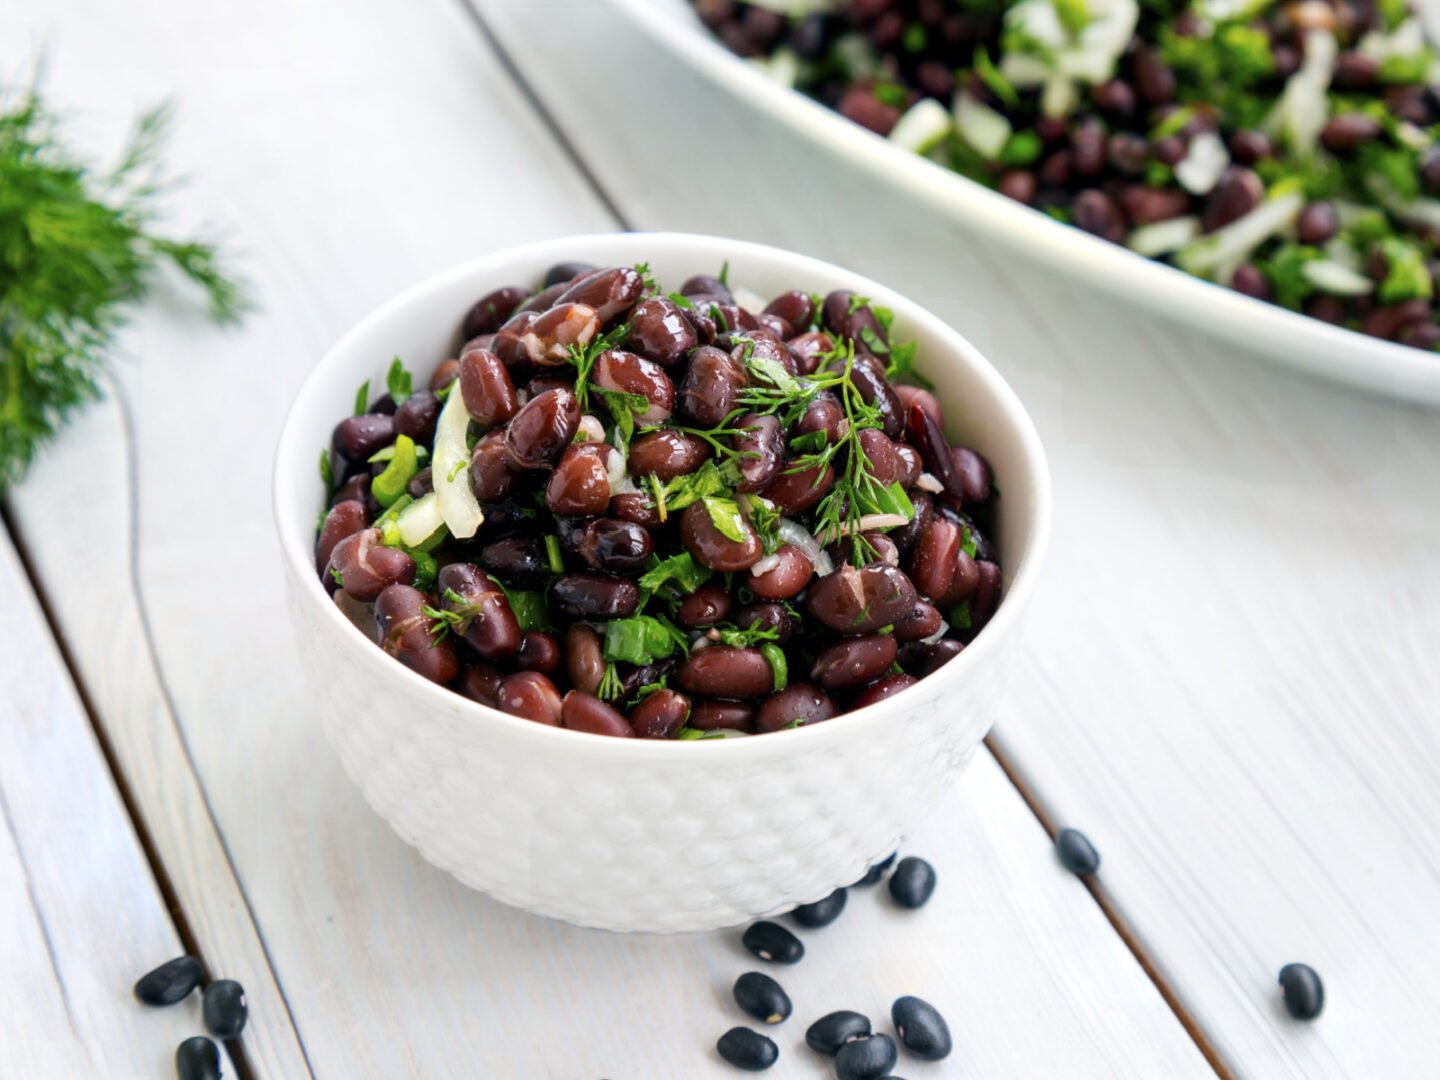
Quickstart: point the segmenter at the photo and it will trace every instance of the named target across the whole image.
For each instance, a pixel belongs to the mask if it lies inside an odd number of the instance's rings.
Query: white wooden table
[[[949,1015],[957,1050],[945,1064],[900,1063],[914,1077],[1434,1076],[1440,967],[1440,417],[1263,367],[978,243],[928,244],[930,224],[876,182],[777,131],[623,27],[599,0],[409,0],[405,3],[10,0],[0,7],[0,70],[13,74],[45,46],[49,88],[87,147],[113,148],[139,108],[171,95],[181,107],[171,160],[193,179],[172,198],[175,227],[216,226],[242,255],[262,306],[238,331],[216,332],[178,303],[151,308],[132,325],[105,402],[84,415],[9,497],[0,545],[0,943],[0,1077],[165,1077],[176,1042],[200,1028],[197,1004],[147,1011],[128,996],[137,975],[184,949],[248,987],[253,1018],[226,1072],[257,1077],[728,1077],[712,1045],[739,1017],[728,988],[750,962],[731,933],[651,940],[580,931],[504,909],[425,864],[366,809],[306,713],[285,617],[268,501],[271,449],[289,399],[326,346],[370,307],[407,284],[467,257],[532,238],[626,227],[701,230],[793,246],[892,282],[955,323],[993,357],[1029,404],[1050,450],[1059,505],[1053,554],[1007,713],[948,806],[909,846],[936,863],[942,884],[928,909],[906,918],[858,889],[842,922],[813,936],[806,963],[784,976],[798,1015],[778,1030],[781,1078],[831,1075],[801,1041],[807,1019],[839,1006],[883,1016],[898,993],[920,993]],[[1291,1022],[1280,1009],[1275,972],[1298,959],[1325,976],[1329,1004],[1315,1024]],[[1063,823],[1084,828],[1105,858],[1093,892],[1058,868],[1046,833]]]

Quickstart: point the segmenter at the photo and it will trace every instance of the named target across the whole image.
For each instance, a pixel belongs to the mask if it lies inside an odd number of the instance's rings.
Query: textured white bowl
[[[819,261],[754,244],[679,234],[624,234],[559,239],[498,253],[446,272],[390,300],[347,334],[322,360],[298,394],[281,436],[275,468],[274,499],[298,647],[315,691],[315,708],[346,769],[376,810],[430,861],[504,903],[578,924],[626,931],[689,931],[727,926],[813,900],[861,876],[936,805],[989,728],[1045,548],[1050,512],[1049,478],[1038,435],[1012,390],[972,346],[940,320],[877,283]],[[953,436],[987,454],[1002,490],[996,539],[1002,553],[1007,592],[994,619],[956,660],[894,699],[816,726],[767,736],[696,742],[622,740],[551,728],[491,710],[426,681],[383,653],[352,627],[327,596],[313,569],[314,527],[322,501],[314,460],[365,378],[378,385],[394,355],[425,375],[456,348],[458,322],[472,301],[498,285],[535,282],[549,265],[572,258],[606,266],[647,261],[666,285],[730,263],[730,280],[765,297],[796,286],[823,293],[846,286],[894,309],[898,336],[919,341],[923,369],[937,384]]]
[[[1233,345],[1243,353],[1259,355],[1307,372],[1375,392],[1440,406],[1440,356],[1336,327],[1220,287],[1056,221],[864,129],[800,93],[775,82],[751,64],[731,53],[698,22],[687,0],[611,0],[614,5],[662,48],[675,53],[729,94],[747,102],[803,138],[823,146],[845,162],[884,178],[908,199],[934,210],[937,222],[951,222],[1071,275],[1086,287],[1096,287]],[[1434,36],[1440,36],[1440,0],[1420,6]],[[686,113],[685,123],[698,122],[692,111]]]

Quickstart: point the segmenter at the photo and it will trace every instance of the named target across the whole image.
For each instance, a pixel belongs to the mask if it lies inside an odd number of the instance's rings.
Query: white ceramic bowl
[[[933,809],[989,728],[1046,545],[1050,510],[1049,478],[1038,435],[1011,388],[965,339],[935,317],[881,285],[814,259],[753,244],[681,234],[622,234],[554,240],[494,254],[437,276],[385,303],[335,344],[303,385],[285,425],[276,457],[274,501],[299,652],[315,688],[315,707],[348,772],[376,810],[430,861],[505,903],[582,925],[632,931],[686,931],[721,927],[812,900],[856,879]],[[730,280],[766,297],[796,286],[822,293],[847,286],[894,309],[898,336],[918,340],[923,369],[936,383],[952,433],[990,458],[1002,493],[995,539],[1002,553],[1007,591],[994,619],[956,660],[893,699],[816,726],[766,736],[697,742],[622,740],[545,727],[482,706],[413,674],[356,631],[327,596],[312,566],[315,521],[323,502],[314,461],[364,378],[377,385],[394,355],[425,374],[458,347],[458,320],[475,299],[499,285],[536,282],[549,265],[574,258],[604,266],[648,261],[666,285],[730,262]]]
[[[1236,346],[1242,353],[1257,354],[1308,372],[1376,392],[1440,406],[1440,356],[1335,327],[1215,285],[1058,222],[866,130],[811,99],[768,78],[753,65],[729,52],[696,18],[687,0],[612,0],[619,10],[662,47],[676,54],[726,92],[745,101],[801,137],[819,143],[848,164],[886,178],[905,198],[934,209],[938,228],[952,222],[1067,273],[1086,286],[1097,287]],[[1440,35],[1440,3],[1421,6],[1431,19],[1431,35]]]

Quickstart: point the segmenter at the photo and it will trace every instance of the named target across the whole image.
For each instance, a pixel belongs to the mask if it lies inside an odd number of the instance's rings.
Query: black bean
[[[201,964],[191,956],[183,956],[164,963],[140,978],[134,986],[134,996],[144,1004],[155,1006],[171,1005],[185,998],[199,985],[202,978]]]
[[[871,1022],[867,1017],[854,1011],[840,1010],[828,1014],[811,1024],[805,1034],[805,1041],[810,1048],[818,1053],[834,1057],[848,1041],[871,1035]]]
[[[583,618],[603,620],[627,617],[634,614],[639,604],[639,592],[633,582],[599,573],[578,573],[561,576],[552,584],[552,597],[564,613]]]
[[[1078,875],[1094,874],[1100,866],[1100,856],[1088,838],[1081,832],[1072,828],[1064,828],[1058,834],[1055,841],[1056,852],[1063,866],[1068,870]]]
[[[556,263],[546,271],[543,281],[543,285],[546,289],[559,285],[566,285],[574,278],[597,269],[593,264],[576,261]]]
[[[842,887],[836,889],[827,896],[815,902],[798,906],[791,913],[792,918],[802,926],[813,929],[827,926],[838,918],[845,908],[848,894],[846,888]]]
[[[194,1036],[180,1043],[175,1054],[176,1069],[179,1080],[219,1080],[221,1073],[219,1050],[214,1042],[203,1036]]]
[[[880,862],[871,866],[866,873],[855,885],[860,886],[872,886],[878,884],[884,877],[886,873],[894,863],[898,853],[894,852]]]
[[[790,931],[776,923],[769,921],[759,921],[747,928],[742,938],[744,947],[759,958],[768,962],[791,964],[798,962],[803,956],[805,951],[803,943]]]
[[[760,972],[747,972],[738,978],[733,989],[735,1001],[748,1014],[768,1024],[777,1024],[788,1018],[792,1011],[792,1004],[788,996],[776,980]]]
[[[779,1058],[779,1049],[771,1039],[748,1028],[736,1027],[725,1033],[717,1042],[717,1051],[723,1060],[741,1070],[756,1072],[770,1068]]]
[[[1294,1018],[1300,1020],[1313,1020],[1322,1013],[1324,1002],[1324,987],[1318,973],[1308,965],[1301,963],[1290,963],[1281,968],[1278,980],[1282,988],[1284,1005],[1288,1013]]]
[[[888,1035],[877,1033],[851,1040],[841,1047],[836,1056],[836,1072],[838,1080],[879,1080],[896,1064],[898,1056],[896,1044]]]
[[[895,902],[905,908],[916,909],[922,906],[929,900],[935,889],[936,875],[932,866],[922,859],[911,856],[899,861],[888,883],[889,891]]]
[[[243,986],[235,980],[221,979],[211,983],[204,989],[202,1010],[205,1027],[217,1038],[226,1040],[238,1037],[244,1028],[248,1017],[248,1004]]]
[[[910,1052],[926,1061],[938,1061],[949,1055],[953,1046],[952,1037],[947,1024],[942,1015],[933,1006],[921,999],[913,996],[902,996],[893,1003],[891,1013],[893,1023],[901,1042]]]

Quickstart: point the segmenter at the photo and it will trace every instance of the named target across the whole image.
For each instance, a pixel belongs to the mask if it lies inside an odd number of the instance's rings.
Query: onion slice
[[[485,518],[473,489],[470,473],[470,451],[467,438],[471,419],[457,385],[448,396],[437,422],[432,463],[432,482],[444,522],[453,536],[460,539],[472,538]]]
[[[432,536],[445,524],[439,497],[432,491],[409,505],[397,516],[396,525],[401,542],[407,547],[417,548]]]
[[[824,576],[834,571],[834,564],[817,539],[799,524],[787,518],[782,518],[778,525],[778,532],[784,542],[791,544],[800,549],[811,561],[817,575]]]

